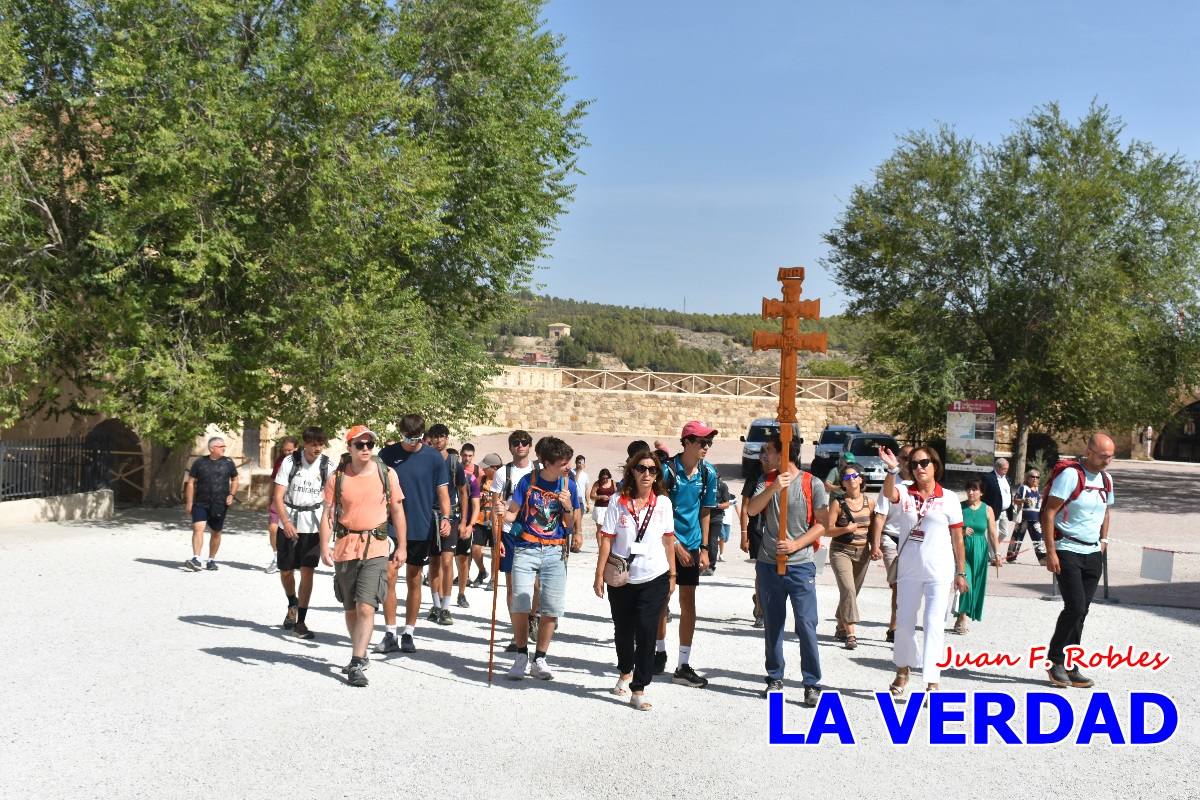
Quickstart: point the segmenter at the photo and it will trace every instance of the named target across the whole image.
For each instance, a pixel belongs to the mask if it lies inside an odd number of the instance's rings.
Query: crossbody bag
[[[606,561],[603,575],[604,581],[609,587],[618,588],[624,586],[628,583],[630,574],[630,566],[636,555],[631,552],[627,559],[611,552]],[[649,523],[654,513],[657,503],[656,497],[651,494],[651,501],[645,508],[645,516],[641,523],[638,523],[635,511],[631,510],[631,514],[637,527],[636,544],[640,544],[648,528]]]

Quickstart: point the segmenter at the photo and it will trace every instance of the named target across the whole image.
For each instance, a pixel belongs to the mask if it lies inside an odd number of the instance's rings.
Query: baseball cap
[[[364,425],[354,425],[346,434],[345,440],[348,444],[365,435],[369,435],[377,439],[379,438],[377,434],[368,427]]]
[[[503,460],[501,456],[495,453],[488,453],[482,458],[481,463],[483,466],[488,467],[495,468],[503,465]]]
[[[848,452],[843,452],[842,457],[843,461],[848,464],[857,464],[857,460],[853,454]]]
[[[718,435],[718,431],[697,420],[693,420],[686,423],[683,427],[681,434],[681,438],[686,438],[690,436],[705,438]]]

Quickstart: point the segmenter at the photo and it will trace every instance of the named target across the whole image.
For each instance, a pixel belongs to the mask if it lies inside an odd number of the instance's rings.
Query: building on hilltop
[[[550,340],[555,340],[571,336],[571,325],[564,323],[553,323],[548,326]]]

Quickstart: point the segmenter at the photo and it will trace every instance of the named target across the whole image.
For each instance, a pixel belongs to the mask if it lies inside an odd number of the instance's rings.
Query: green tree
[[[947,391],[992,399],[1017,423],[1016,470],[1022,471],[1030,429],[1062,431],[1107,425],[1128,428],[1146,420],[1164,420],[1181,388],[1196,383],[1200,358],[1197,249],[1200,242],[1200,191],[1195,167],[1178,155],[1165,155],[1143,141],[1122,142],[1123,125],[1102,106],[1094,106],[1074,125],[1053,105],[1037,109],[997,144],[978,144],[947,129],[904,135],[895,153],[876,169],[873,182],[856,188],[837,227],[824,237],[832,249],[827,263],[851,298],[850,312],[867,315],[877,328],[867,355],[867,394],[915,431],[929,429],[933,407],[913,407],[912,392],[943,400]]]
[[[460,424],[483,420],[490,410],[479,386],[494,365],[483,346],[486,325],[506,308],[506,298],[524,284],[570,194],[583,105],[567,102],[560,40],[539,23],[540,0],[385,0],[137,1],[0,0],[0,313],[1,424],[23,414],[102,412],[122,418],[176,463],[206,422],[232,426],[273,417],[290,426],[315,422],[333,428],[359,421],[385,426],[410,409]]]

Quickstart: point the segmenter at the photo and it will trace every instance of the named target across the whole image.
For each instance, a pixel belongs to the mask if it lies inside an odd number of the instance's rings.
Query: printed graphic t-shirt
[[[538,476],[534,485],[534,476],[530,474],[520,480],[511,501],[519,506],[517,521],[521,526],[522,533],[529,533],[541,539],[550,540],[560,539],[566,537],[565,510],[558,494],[563,479],[551,481]],[[577,487],[573,479],[565,479],[565,484],[572,497],[577,497]],[[517,546],[533,547],[534,543],[518,539]]]
[[[233,478],[237,475],[237,469],[232,459],[224,456],[215,460],[206,456],[198,459],[191,466],[189,474],[195,482],[193,500],[198,505],[224,507]]]

